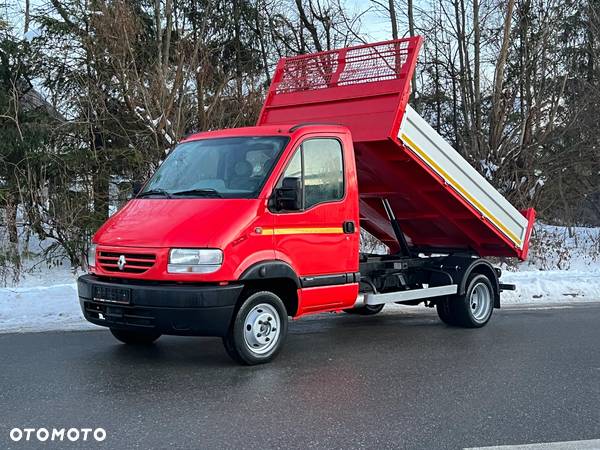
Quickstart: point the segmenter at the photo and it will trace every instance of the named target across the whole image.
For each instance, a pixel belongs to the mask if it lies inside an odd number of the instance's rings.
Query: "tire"
[[[386,305],[382,304],[380,305],[365,305],[360,307],[348,309],[344,310],[345,313],[358,315],[367,316],[378,314],[382,309]]]
[[[453,299],[446,298],[437,301],[436,305],[436,309],[439,317],[441,321],[447,325],[454,326],[458,325],[458,324],[450,308],[450,303]]]
[[[494,292],[491,281],[485,275],[479,274],[474,274],[469,277],[465,294],[450,297],[446,300],[441,302],[437,305],[438,314],[443,322],[451,325],[469,328],[478,328],[482,327],[488,323],[492,315],[494,307]]]
[[[224,346],[230,357],[239,363],[246,365],[253,365],[266,363],[274,359],[281,349],[287,335],[288,323],[287,311],[281,299],[273,293],[268,291],[257,291],[259,292],[248,293],[236,314],[227,335],[223,339]]]
[[[130,345],[150,345],[159,338],[161,334],[157,332],[142,332],[126,330],[114,329],[111,328],[110,331],[115,338],[123,343]]]

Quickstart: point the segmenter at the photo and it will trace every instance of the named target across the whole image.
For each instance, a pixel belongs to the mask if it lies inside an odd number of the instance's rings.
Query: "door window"
[[[277,187],[281,187],[284,178],[300,178],[303,186],[303,210],[318,204],[340,200],[344,197],[344,179],[343,156],[341,143],[337,140],[332,138],[317,138],[304,141],[296,151],[278,183]]]
[[[283,178],[302,178],[302,155],[301,148],[296,150],[296,151],[278,184],[280,188]]]
[[[314,139],[305,141],[302,145],[304,157],[304,189],[305,209],[320,203],[328,202],[342,199],[344,187],[343,176],[342,149],[339,141],[332,139]]]

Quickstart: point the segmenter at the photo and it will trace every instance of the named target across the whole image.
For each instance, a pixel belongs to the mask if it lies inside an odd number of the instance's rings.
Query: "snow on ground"
[[[516,284],[517,290],[503,292],[502,301],[504,305],[537,303],[544,304],[573,302],[600,301],[600,228],[574,228],[571,236],[566,228],[538,226],[529,261],[512,266],[501,264],[503,271],[502,282]],[[39,267],[26,274],[16,286],[0,287],[0,333],[37,331],[90,329],[99,328],[85,321],[81,313],[76,290],[76,276],[67,266],[52,267]]]
[[[17,286],[0,287],[0,333],[15,332],[87,329],[98,328],[84,320],[80,309],[77,294],[76,277],[70,270],[64,267],[37,269],[34,273],[26,275]]]
[[[600,301],[600,271],[555,271],[541,271],[503,272],[502,282],[516,285],[516,291],[506,291],[502,293],[502,304],[557,303],[565,303],[571,301],[581,302],[586,301]]]
[[[0,333],[15,332],[63,330],[75,330],[97,328],[83,319],[77,299],[76,285],[73,283],[25,288],[0,289]]]
[[[502,294],[502,303],[507,304],[538,303],[562,303],[572,301],[600,301],[600,228],[591,228],[577,227],[570,229],[544,225],[537,225],[528,260],[512,267],[501,265],[503,269],[502,281],[517,285],[516,291],[507,291]]]
[[[19,280],[18,285],[10,284],[4,287],[0,279],[0,333],[38,331],[94,329],[99,328],[85,321],[79,307],[76,284],[76,279],[79,274],[73,272],[69,267],[69,262],[57,255],[53,259],[54,266],[50,267],[41,260],[41,255],[51,246],[52,240],[40,241],[33,233],[28,240],[23,238],[27,231],[20,225],[19,230],[21,246],[26,247],[21,249],[22,253],[27,253],[27,257],[23,256],[24,273]],[[0,228],[0,245],[5,235]]]

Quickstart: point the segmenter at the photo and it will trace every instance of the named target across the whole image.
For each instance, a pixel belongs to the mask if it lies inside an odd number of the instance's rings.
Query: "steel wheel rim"
[[[484,322],[488,317],[491,311],[492,303],[491,293],[488,287],[485,283],[477,283],[472,290],[469,300],[471,313],[474,320],[479,323]]]
[[[262,355],[268,352],[275,347],[279,339],[281,326],[281,320],[278,312],[271,304],[262,303],[253,307],[246,316],[244,322],[244,340],[247,347],[251,352],[258,355]]]

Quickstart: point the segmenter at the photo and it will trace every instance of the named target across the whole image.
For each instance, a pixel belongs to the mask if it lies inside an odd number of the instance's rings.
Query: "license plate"
[[[124,288],[119,288],[100,286],[93,286],[93,296],[94,301],[110,303],[125,304],[130,304],[130,289]]]

